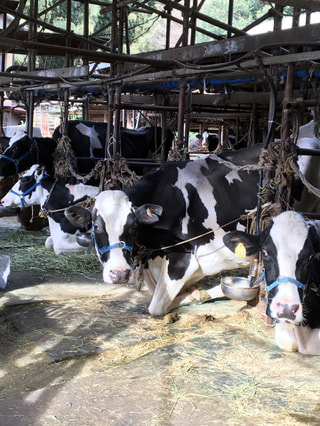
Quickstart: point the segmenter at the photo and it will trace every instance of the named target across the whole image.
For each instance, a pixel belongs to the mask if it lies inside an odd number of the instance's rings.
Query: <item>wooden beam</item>
[[[292,6],[298,8],[305,9],[311,11],[320,11],[320,0],[272,0],[272,3],[275,3],[276,5],[287,6]],[[263,1],[269,4],[270,4],[270,0],[261,0]]]
[[[296,27],[291,29],[271,32],[251,36],[247,35],[219,41],[196,44],[197,45],[146,53],[137,55],[141,58],[152,58],[160,60],[174,60],[183,62],[196,63],[203,61],[207,62],[211,58],[222,56],[235,54],[239,54],[275,46],[299,46],[304,45],[309,47],[314,43],[320,43],[320,24],[314,24],[301,27]]]

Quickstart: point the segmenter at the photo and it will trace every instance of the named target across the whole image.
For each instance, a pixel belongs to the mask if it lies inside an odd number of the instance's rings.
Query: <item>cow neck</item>
[[[47,205],[50,200],[51,197],[57,184],[58,180],[56,179],[53,183],[53,185],[52,185],[47,198],[44,203],[41,210],[46,211],[47,209]]]
[[[19,166],[20,162],[34,151],[36,158],[35,164],[39,164],[39,150],[38,145],[34,138],[29,138],[30,144],[30,149],[17,159],[15,159],[4,154],[0,154],[0,158],[3,158],[14,163],[16,170],[16,174],[20,173]]]
[[[30,150],[31,152],[33,148],[35,153],[36,159],[36,164],[39,164],[39,147],[37,142],[33,137],[29,139],[31,140],[31,146]]]

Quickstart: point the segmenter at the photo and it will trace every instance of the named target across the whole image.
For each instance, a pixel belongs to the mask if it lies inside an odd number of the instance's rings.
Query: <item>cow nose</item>
[[[277,318],[281,318],[286,319],[290,321],[294,321],[296,318],[296,313],[298,312],[300,305],[296,303],[285,303],[277,302],[275,305],[275,309],[277,317]]]
[[[113,283],[116,284],[127,283],[129,280],[131,276],[132,272],[130,269],[124,268],[116,268],[111,270],[110,269],[109,275]]]

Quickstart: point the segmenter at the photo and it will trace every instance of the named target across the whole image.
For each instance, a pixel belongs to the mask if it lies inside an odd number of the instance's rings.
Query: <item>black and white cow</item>
[[[11,175],[15,175],[28,169],[34,164],[44,165],[49,173],[53,175],[53,168],[54,156],[57,146],[57,140],[61,135],[59,127],[54,132],[52,138],[31,138],[24,134],[18,134],[10,140],[9,146],[0,156],[0,180]],[[88,174],[93,167],[95,162],[91,157],[104,158],[105,154],[107,123],[101,122],[79,121],[68,121],[68,136],[71,142],[71,146],[76,157],[85,157],[89,159],[78,161],[78,173]],[[147,158],[150,151],[155,152],[156,148],[160,148],[161,144],[161,128],[147,127],[135,130],[120,128],[121,146],[121,155],[126,158]],[[168,129],[165,144],[165,157],[166,159],[173,139],[173,133]]]
[[[10,139],[9,145],[0,156],[0,180],[17,174],[29,169],[34,164],[40,164],[45,166],[49,173],[53,174],[53,165],[54,159],[53,154],[57,146],[57,142],[51,138],[45,138],[29,137],[24,133],[18,133]]]
[[[202,148],[211,152],[215,151],[218,147],[220,143],[220,139],[218,134],[216,133],[210,133],[206,130],[202,133],[202,138],[201,142]],[[229,147],[228,148],[238,149],[246,147],[246,144],[236,145],[236,139],[234,135],[228,135],[228,143]]]
[[[46,249],[53,249],[56,254],[66,253],[83,252],[86,248],[77,243],[77,229],[66,219],[63,209],[82,199],[84,196],[94,197],[99,191],[98,187],[80,184],[74,185],[66,185],[62,182],[54,179],[46,173],[44,169],[38,165],[33,165],[30,170],[23,174],[8,193],[2,198],[1,203],[3,207],[20,207],[24,208],[34,205],[38,205],[49,212],[48,218],[50,234],[45,243]]]
[[[281,349],[289,351],[298,351],[303,354],[320,355],[320,265],[319,261],[320,249],[320,221],[307,221],[298,213],[291,211],[287,211],[273,218],[272,225],[258,235],[252,235],[239,231],[233,231],[225,235],[223,239],[225,244],[234,252],[240,243],[245,247],[247,256],[261,252],[264,266],[265,284],[267,295],[267,313],[275,322],[275,342]]]
[[[105,148],[106,144],[108,123],[79,120],[70,120],[67,125],[67,133],[71,141],[71,145],[77,157],[86,157],[91,158],[96,157],[105,158]],[[149,157],[151,153],[161,152],[162,138],[162,130],[159,126],[158,128],[152,127],[142,127],[138,129],[131,129],[120,127],[120,154],[127,159],[145,159]],[[164,159],[168,159],[167,158],[173,139],[173,133],[167,128],[164,144]],[[78,167],[79,173],[88,173],[88,165],[92,169],[94,162],[89,160],[78,160]],[[60,126],[54,130],[53,137],[55,140],[59,140],[61,136]],[[107,154],[113,155],[113,145],[108,148]],[[142,168],[138,168],[141,174]]]
[[[153,294],[149,309],[151,315],[164,315],[176,307],[204,297],[208,299],[222,295],[220,286],[209,290],[205,294],[197,290],[193,285],[205,276],[216,274],[220,271],[249,265],[247,259],[239,259],[223,244],[223,237],[227,231],[236,229],[240,216],[257,205],[258,172],[248,172],[233,164],[214,155],[207,158],[198,160],[166,163],[141,178],[125,193],[121,191],[105,191],[97,196],[92,214],[78,206],[71,207],[66,212],[67,217],[83,232],[91,228],[93,222],[96,249],[103,268],[103,280],[108,283],[122,283],[134,281],[134,263],[142,258],[144,282]]]

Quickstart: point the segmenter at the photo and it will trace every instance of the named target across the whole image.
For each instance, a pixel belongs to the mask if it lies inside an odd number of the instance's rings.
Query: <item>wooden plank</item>
[[[303,9],[305,9],[309,11],[320,11],[320,0],[272,0],[272,3],[275,3],[276,5],[285,6],[292,6],[296,8]],[[269,4],[270,4],[270,0],[261,0],[263,1]]]
[[[296,27],[291,29],[271,32],[252,36],[247,35],[219,41],[203,43],[190,46],[159,51],[137,55],[140,58],[144,58],[162,60],[174,60],[184,62],[196,63],[216,57],[235,54],[239,54],[256,50],[262,49],[273,46],[300,45],[304,44],[307,46],[314,42],[319,42],[320,38],[320,24],[314,24],[301,27]]]

